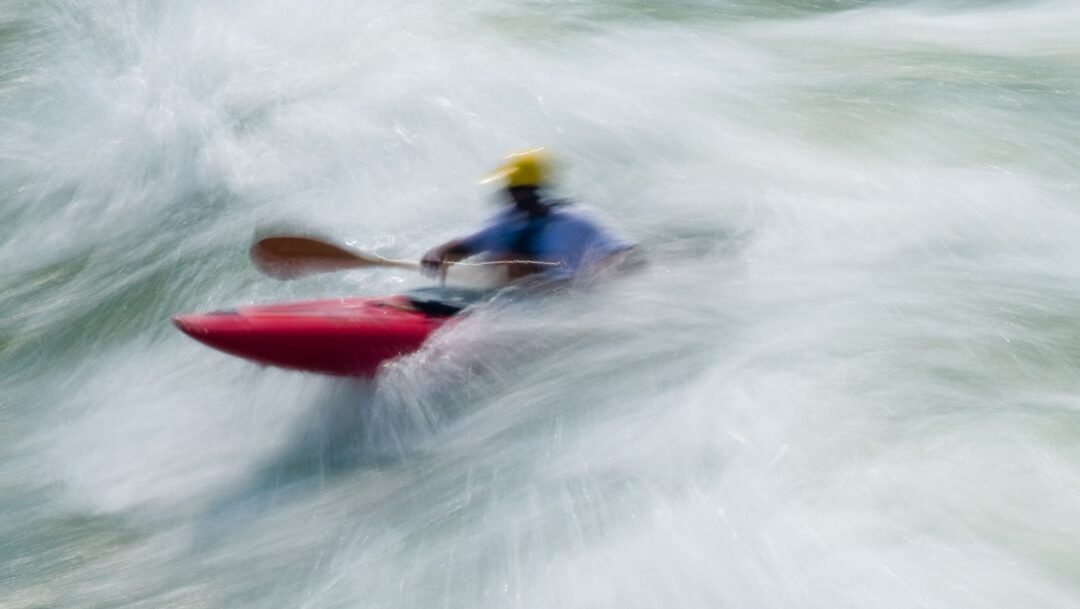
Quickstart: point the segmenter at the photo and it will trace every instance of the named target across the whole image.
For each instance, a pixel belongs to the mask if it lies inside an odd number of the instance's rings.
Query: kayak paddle
[[[250,250],[250,256],[258,269],[270,276],[284,281],[318,273],[381,267],[420,271],[422,266],[415,261],[390,259],[327,242],[317,238],[292,235],[275,235],[256,239]],[[523,260],[496,260],[480,262],[449,262],[454,267],[486,267],[525,264],[541,266],[559,266],[558,262]],[[491,283],[493,278],[488,271],[473,279],[480,279],[482,283]],[[497,279],[496,283],[502,283],[506,279]]]
[[[299,236],[271,236],[258,239],[251,247],[250,255],[257,268],[264,273],[277,279],[288,280],[311,274],[374,267],[398,268],[412,270],[420,270],[420,265],[416,262],[400,260],[393,260],[330,243],[315,238]]]

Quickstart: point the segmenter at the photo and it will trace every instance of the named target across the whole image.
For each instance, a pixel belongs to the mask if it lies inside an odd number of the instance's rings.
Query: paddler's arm
[[[422,257],[421,262],[422,271],[431,276],[441,273],[445,273],[447,264],[487,251],[499,251],[508,249],[507,240],[512,238],[516,233],[508,229],[505,223],[512,217],[502,213],[482,229],[470,235],[448,241],[431,249]]]
[[[444,272],[447,264],[458,261],[472,255],[469,247],[465,244],[464,240],[454,239],[429,250],[421,259],[421,268],[423,273],[429,276],[435,276]]]

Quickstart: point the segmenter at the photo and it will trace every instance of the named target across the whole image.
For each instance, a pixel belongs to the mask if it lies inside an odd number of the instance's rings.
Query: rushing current
[[[366,2],[354,0],[5,0],[0,3],[0,605],[6,609],[83,608],[748,608],[753,609],[1076,608],[1080,600],[1080,5],[1072,0],[591,0]],[[635,274],[529,301],[492,304],[367,384],[265,368],[212,351],[175,330],[173,314],[323,297],[391,294],[428,284],[406,271],[373,269],[281,282],[258,273],[246,254],[256,233],[282,228],[312,232],[393,258],[417,259],[427,248],[472,228],[497,208],[496,193],[477,182],[509,152],[542,144],[559,155],[561,189],[636,241],[650,264]]]

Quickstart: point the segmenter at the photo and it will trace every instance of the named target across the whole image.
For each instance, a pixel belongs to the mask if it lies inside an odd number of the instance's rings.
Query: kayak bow
[[[453,315],[479,297],[475,295],[454,294],[431,297],[435,289],[388,297],[355,297],[246,307],[203,314],[188,314],[176,316],[173,321],[181,331],[212,348],[264,365],[339,376],[373,377],[383,363],[419,349],[432,334],[453,319]]]

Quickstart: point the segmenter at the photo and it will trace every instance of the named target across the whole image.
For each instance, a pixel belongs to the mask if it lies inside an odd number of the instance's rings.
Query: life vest
[[[528,217],[526,223],[518,232],[510,248],[512,253],[527,260],[536,260],[540,258],[542,253],[540,246],[541,242],[540,238],[544,231],[554,218],[552,211],[556,208],[568,206],[571,202],[564,200],[557,200],[544,204],[545,210],[543,214]]]

